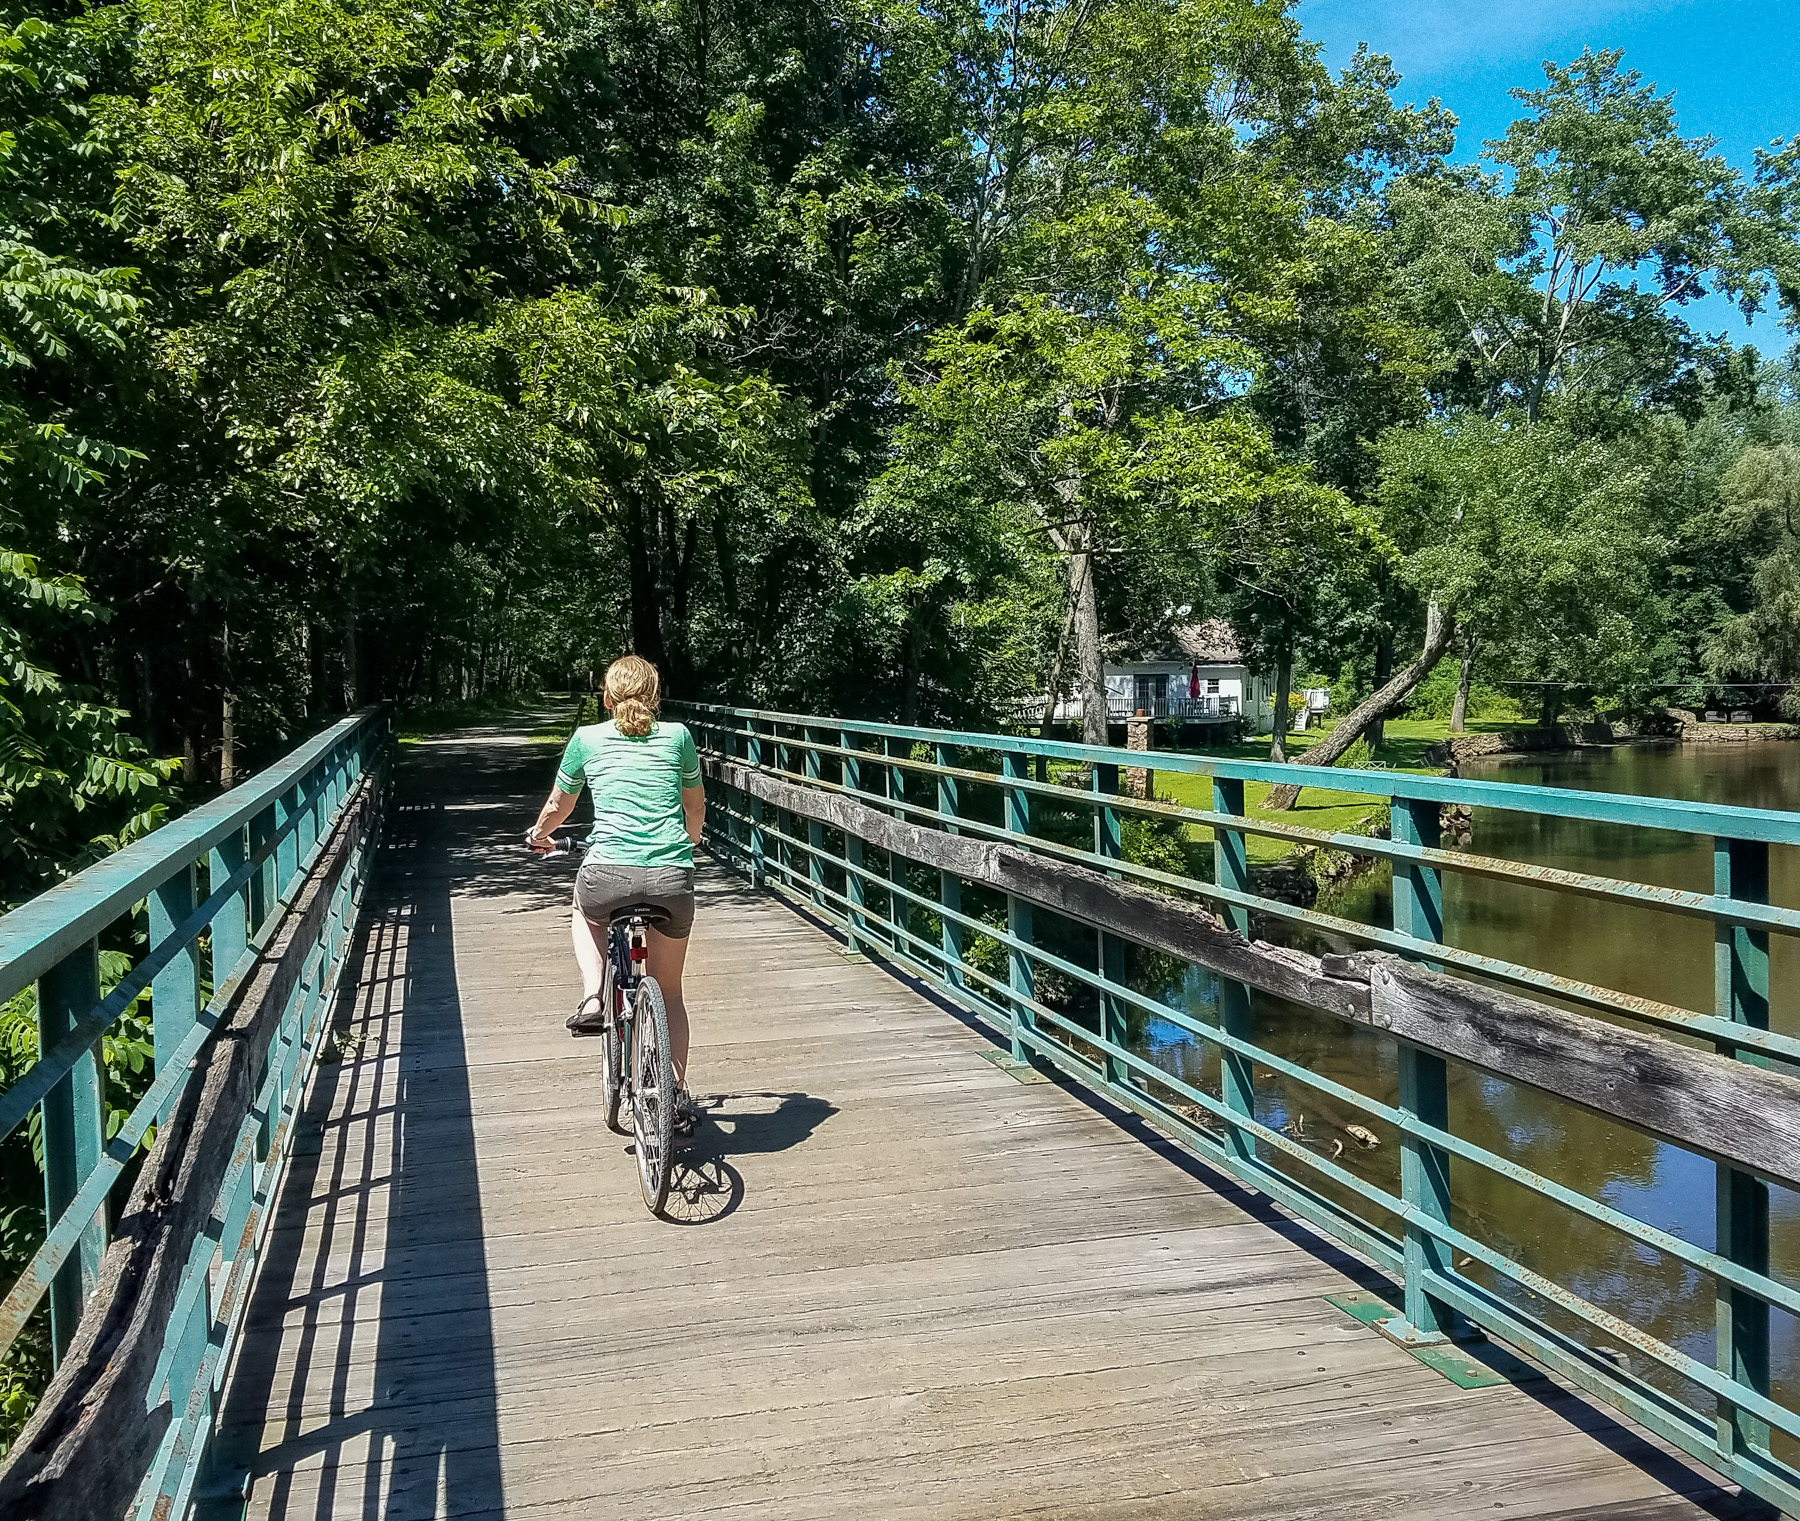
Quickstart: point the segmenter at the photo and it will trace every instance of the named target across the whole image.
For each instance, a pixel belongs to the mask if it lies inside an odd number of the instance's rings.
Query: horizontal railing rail
[[[43,1243],[0,1305],[0,1352],[14,1345],[47,1298],[56,1376],[0,1472],[0,1513],[81,1516],[184,1516],[205,1463],[216,1394],[240,1322],[300,1102],[345,960],[378,823],[391,722],[377,707],[342,720],[255,777],[31,900],[0,919],[0,1000],[36,987],[39,1058],[0,1098],[0,1137],[40,1112],[47,1227]],[[148,993],[155,1076],[109,1135],[102,1038]],[[100,948],[109,935],[128,944],[139,912],[148,942],[128,973],[102,996]],[[154,1128],[154,1142],[123,1205],[114,1197]]]
[[[1001,1033],[1015,1062],[1046,1066],[1115,1100],[1365,1255],[1397,1281],[1384,1332],[1418,1349],[1481,1332],[1512,1344],[1789,1513],[1800,1507],[1800,1422],[1792,1384],[1771,1386],[1770,1312],[1800,1317],[1800,1286],[1770,1271],[1769,1188],[1800,1188],[1800,1039],[1769,1027],[1769,936],[1800,936],[1800,910],[1768,904],[1770,845],[1800,846],[1800,814],[1378,771],[1297,772],[1289,766],[696,704],[676,709],[697,733],[709,779],[708,839],[724,858],[837,926],[852,946],[900,962]],[[1690,1010],[1445,943],[1442,884],[1448,872],[1712,924],[1717,1005]],[[1607,1123],[1714,1164],[1719,1235],[1708,1247],[1458,1132],[1447,1101],[1451,1069],[1476,1071],[1602,1116]],[[1579,1220],[1693,1272],[1718,1305],[1711,1349],[1674,1339],[1534,1265],[1468,1209],[1469,1189],[1483,1176],[1524,1192],[1547,1217]],[[1686,891],[1442,847],[1439,822],[1446,804],[1705,836],[1713,845],[1713,892]],[[1366,856],[1393,869],[1391,923],[1365,924],[1257,893],[1245,849],[1252,834]],[[1257,1077],[1268,1074],[1397,1134],[1398,1184],[1373,1179],[1257,1112]],[[1282,1007],[1252,998],[1302,1005],[1387,1041],[1398,1099],[1377,1098],[1271,1047]],[[1296,780],[1388,804],[1388,839],[1247,817],[1244,782]],[[1130,815],[1213,830],[1211,880],[1127,858],[1119,824]],[[1128,983],[1127,942],[1208,970],[1219,979],[1216,1022]],[[1166,1021],[1216,1060],[1216,1082],[1167,1069],[1127,1042],[1131,1011]],[[1122,777],[1143,766],[1211,778],[1214,806],[1194,809],[1120,792]],[[1367,950],[1317,956],[1251,939],[1252,916]],[[1090,936],[1079,955],[1045,931],[1060,923]]]

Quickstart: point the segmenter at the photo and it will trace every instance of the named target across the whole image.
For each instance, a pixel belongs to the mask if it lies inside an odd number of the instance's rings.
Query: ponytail
[[[638,655],[627,655],[614,662],[607,670],[604,683],[606,703],[612,709],[617,732],[628,737],[641,737],[649,734],[654,723],[660,700],[660,682],[655,666]]]

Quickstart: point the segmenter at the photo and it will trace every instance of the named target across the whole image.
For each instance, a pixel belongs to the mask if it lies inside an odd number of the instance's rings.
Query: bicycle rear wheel
[[[609,965],[602,986],[602,1006],[606,1014],[602,1045],[603,1067],[603,1119],[608,1128],[617,1133],[625,1134],[625,1126],[620,1123],[620,1103],[624,1072],[623,1063],[622,1021],[613,969]]]
[[[674,1084],[666,1011],[660,989],[653,977],[646,976],[637,988],[632,1025],[632,1085],[633,1129],[643,1201],[653,1214],[660,1214],[668,1196],[673,1154]]]

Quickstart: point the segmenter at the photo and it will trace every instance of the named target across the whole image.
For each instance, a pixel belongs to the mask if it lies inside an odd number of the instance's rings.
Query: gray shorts
[[[647,903],[663,909],[669,918],[654,927],[669,938],[684,939],[689,936],[695,915],[694,874],[693,868],[624,866],[586,859],[576,875],[575,904],[589,921],[605,926],[615,909],[635,903]]]

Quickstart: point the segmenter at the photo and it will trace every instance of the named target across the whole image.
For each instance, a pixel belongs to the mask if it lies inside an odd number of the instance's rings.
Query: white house
[[[1152,716],[1200,724],[1220,724],[1240,716],[1247,719],[1251,732],[1269,732],[1273,725],[1273,683],[1245,666],[1231,628],[1222,618],[1172,627],[1169,648],[1139,658],[1107,663],[1104,674],[1110,719],[1119,722],[1141,709]],[[1077,697],[1059,704],[1058,718],[1079,719],[1082,705]]]

